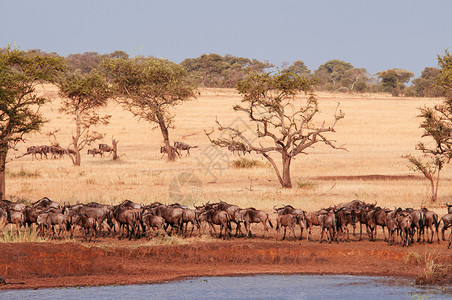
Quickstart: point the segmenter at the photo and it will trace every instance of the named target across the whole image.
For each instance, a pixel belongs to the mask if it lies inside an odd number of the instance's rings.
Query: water
[[[195,278],[179,281],[160,284],[74,288],[63,288],[32,290],[16,290],[0,291],[0,299],[4,300],[13,299],[68,299],[182,299],[327,299],[331,300],[346,299],[452,299],[452,288],[422,288],[412,285],[411,281],[405,279],[388,277],[366,277],[335,275],[322,276],[318,275],[259,275],[255,276],[235,277],[209,277]]]

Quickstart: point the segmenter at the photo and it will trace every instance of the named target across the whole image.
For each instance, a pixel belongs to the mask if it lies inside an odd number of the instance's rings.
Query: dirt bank
[[[369,242],[365,241],[335,244],[320,244],[316,242],[298,241],[276,241],[272,239],[239,239],[228,241],[199,242],[181,245],[141,246],[137,243],[112,239],[90,245],[79,243],[26,243],[0,244],[0,275],[12,282],[24,282],[23,285],[9,284],[0,288],[39,288],[50,287],[153,283],[195,276],[243,275],[250,274],[339,274],[395,276],[404,276],[414,278],[425,270],[425,259],[434,258],[437,263],[452,263],[452,250],[446,250],[446,243],[429,245],[417,245],[407,248],[388,246],[382,242]]]

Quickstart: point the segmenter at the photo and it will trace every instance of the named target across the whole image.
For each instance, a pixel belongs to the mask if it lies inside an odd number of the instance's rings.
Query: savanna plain
[[[314,122],[329,125],[338,106],[346,115],[327,136],[347,150],[338,150],[319,144],[296,157],[292,164],[292,189],[281,188],[272,167],[258,154],[235,155],[227,150],[212,147],[205,133],[216,129],[216,119],[224,125],[236,124],[251,134],[255,127],[246,117],[231,108],[242,99],[234,89],[201,89],[198,98],[174,108],[174,127],[170,132],[171,141],[180,141],[197,147],[190,150],[190,157],[185,152],[174,162],[167,162],[160,152],[163,142],[160,130],[143,120],[138,120],[112,100],[100,113],[112,115],[109,125],[96,129],[106,134],[99,143],[111,144],[112,137],[118,141],[119,160],[113,161],[111,157],[94,157],[83,151],[81,166],[75,167],[68,156],[62,159],[33,159],[30,154],[7,163],[6,194],[10,199],[33,202],[45,196],[57,202],[70,204],[94,202],[117,205],[126,199],[143,204],[176,202],[190,207],[220,200],[245,208],[252,207],[267,211],[274,222],[273,207],[288,204],[309,212],[356,199],[388,208],[426,207],[443,217],[446,212],[445,202],[452,202],[452,167],[446,166],[442,172],[437,203],[430,203],[430,183],[420,174],[412,172],[404,154],[416,154],[415,146],[421,139],[422,131],[419,127],[418,108],[437,104],[441,99],[417,98],[399,98],[381,94],[318,94],[320,112]],[[5,240],[1,243],[0,274],[11,281],[21,281],[23,285],[7,285],[1,288],[27,288],[160,282],[191,276],[208,276],[277,273],[294,273],[384,275],[418,277],[434,271],[435,266],[450,266],[452,255],[445,242],[429,244],[416,243],[409,247],[388,246],[380,230],[375,242],[369,242],[366,235],[361,242],[353,237],[349,243],[318,243],[319,231],[314,231],[315,242],[291,239],[282,241],[273,228],[264,238],[261,224],[252,227],[256,237],[223,239],[211,237],[206,226],[201,236],[142,239],[128,241],[115,238],[99,238],[89,244],[80,238],[57,240]],[[52,101],[41,109],[42,113],[49,121],[38,134],[30,136],[8,157],[21,156],[31,145],[48,145],[56,141],[63,147],[68,147],[75,124],[71,118],[59,112],[60,100],[55,86],[47,85],[38,90]],[[256,163],[252,168],[237,167],[237,161],[244,157]]]

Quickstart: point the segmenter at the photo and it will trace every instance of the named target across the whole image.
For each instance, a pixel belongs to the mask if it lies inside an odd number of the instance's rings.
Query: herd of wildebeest
[[[149,205],[143,205],[127,200],[118,205],[107,205],[94,202],[86,204],[62,205],[45,197],[30,205],[6,200],[0,201],[0,229],[14,231],[19,235],[24,231],[35,229],[38,236],[53,238],[74,237],[74,231],[78,230],[87,242],[102,236],[116,236],[120,238],[137,239],[142,237],[151,238],[155,236],[178,235],[184,237],[202,233],[202,223],[207,224],[211,235],[229,239],[233,234],[233,224],[235,228],[235,237],[252,237],[251,227],[252,223],[262,223],[264,237],[273,226],[270,216],[267,212],[253,208],[244,208],[226,202],[208,203],[190,208],[176,203],[168,205],[156,202]],[[385,241],[390,245],[410,246],[415,240],[422,243],[434,241],[434,232],[438,243],[440,242],[439,231],[441,226],[442,240],[446,240],[445,231],[452,226],[452,205],[447,204],[447,214],[439,218],[436,213],[425,208],[420,209],[402,208],[387,209],[358,200],[353,200],[313,212],[309,212],[286,205],[273,208],[277,234],[280,237],[280,229],[284,229],[281,239],[285,239],[287,228],[295,240],[297,238],[295,230],[299,225],[301,241],[305,228],[307,240],[312,240],[312,226],[319,226],[321,231],[319,239],[320,244],[325,233],[328,242],[350,241],[350,227],[352,227],[355,238],[361,240],[364,224],[369,241],[376,241],[377,227],[382,228]],[[357,223],[360,227],[359,238],[355,231]],[[448,249],[452,241],[452,231],[449,236]]]

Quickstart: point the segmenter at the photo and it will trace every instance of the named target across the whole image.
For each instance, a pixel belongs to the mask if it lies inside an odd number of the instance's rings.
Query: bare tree
[[[416,150],[421,151],[424,155],[424,159],[419,158],[409,155],[405,156],[412,165],[413,169],[420,172],[430,181],[432,194],[431,197],[432,202],[437,202],[438,189],[440,178],[440,173],[443,167],[451,161],[452,157],[452,55],[446,51],[445,56],[438,56],[438,62],[441,68],[441,72],[437,78],[437,85],[442,88],[446,97],[442,102],[432,107],[426,107],[420,108],[420,114],[417,116],[422,119],[420,126],[424,131],[421,138],[427,138],[429,142],[419,142],[416,146]],[[426,162],[427,158],[431,162]]]
[[[240,128],[232,126],[224,126],[217,120],[218,130],[222,133],[216,137],[212,136],[214,132],[206,133],[211,143],[221,147],[238,146],[245,150],[260,154],[266,158],[274,168],[278,179],[282,187],[288,188],[292,187],[290,172],[290,166],[293,158],[302,153],[307,154],[306,150],[319,142],[335,149],[346,149],[341,146],[336,146],[335,142],[327,137],[327,133],[335,132],[334,128],[338,121],[345,117],[342,111],[337,108],[331,124],[327,126],[324,121],[321,125],[315,125],[314,118],[318,111],[318,102],[312,89],[313,81],[294,73],[287,73],[272,75],[268,73],[254,73],[249,75],[238,84],[238,91],[243,97],[241,105],[234,106],[235,111],[245,113],[251,122],[256,128],[253,134]],[[280,168],[271,154],[275,153],[281,156],[282,165]],[[299,95],[306,95],[302,100]]]

